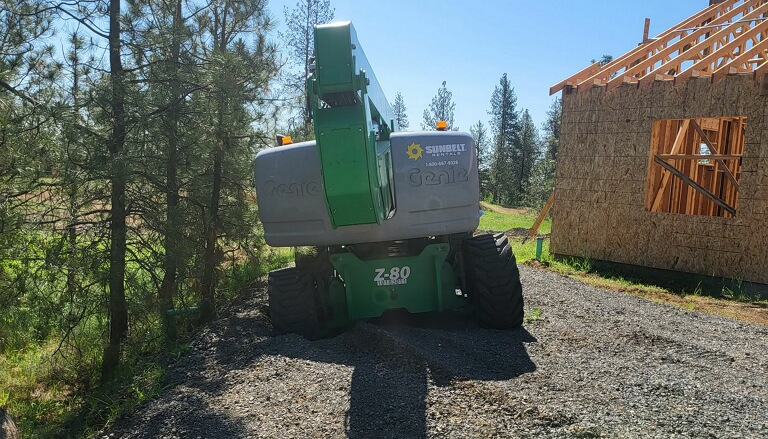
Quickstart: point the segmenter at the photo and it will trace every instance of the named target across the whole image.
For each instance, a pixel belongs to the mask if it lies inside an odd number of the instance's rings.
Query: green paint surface
[[[405,309],[412,313],[440,311],[456,306],[455,281],[452,270],[445,262],[449,249],[449,244],[433,244],[427,246],[418,256],[394,257],[369,261],[364,261],[349,253],[334,254],[331,258],[331,262],[344,280],[349,318],[355,320],[380,316],[384,311],[392,309]]]

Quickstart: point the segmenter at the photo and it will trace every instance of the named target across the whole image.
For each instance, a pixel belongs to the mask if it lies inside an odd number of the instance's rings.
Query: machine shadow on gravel
[[[344,365],[354,368],[350,390],[350,406],[345,420],[348,438],[426,437],[427,431],[427,407],[428,385],[446,386],[458,381],[476,380],[483,381],[509,380],[536,370],[536,366],[528,355],[525,344],[538,341],[524,328],[511,331],[490,330],[479,327],[472,318],[457,312],[440,314],[396,315],[374,320],[370,323],[361,323],[334,338],[311,342],[296,335],[269,337],[235,353],[226,348],[216,350],[218,363],[234,369],[245,369],[265,356],[281,356],[324,363]],[[269,326],[268,319],[232,317],[220,340],[243,340],[243,329],[262,336]]]
[[[350,407],[347,418],[348,435],[349,439],[407,437],[427,437],[427,398],[429,385],[446,386],[458,381],[485,381],[508,380],[535,371],[536,367],[527,352],[524,344],[538,341],[523,327],[513,331],[502,331],[479,328],[472,318],[455,313],[433,314],[395,314],[374,320],[366,329],[381,339],[379,349],[384,352],[395,352],[411,361],[385,360],[386,370],[382,372],[382,363],[357,362],[353,373],[350,394]]]
[[[257,296],[253,302],[241,304],[227,317],[214,323],[200,336],[184,359],[171,366],[166,381],[172,395],[145,407],[130,419],[124,419],[112,429],[119,437],[146,438],[162,435],[186,437],[246,437],[258,432],[249,431],[243,419],[208,403],[211,397],[222,394],[230,384],[230,372],[239,373],[248,370],[267,357],[278,356],[353,367],[349,398],[349,408],[344,420],[348,438],[426,437],[428,429],[427,400],[430,386],[446,386],[466,380],[509,380],[537,369],[527,352],[525,344],[537,341],[527,330],[502,331],[483,329],[469,316],[460,311],[438,314],[402,315],[392,314],[368,323],[360,323],[336,337],[312,342],[297,335],[273,336],[266,308]]]

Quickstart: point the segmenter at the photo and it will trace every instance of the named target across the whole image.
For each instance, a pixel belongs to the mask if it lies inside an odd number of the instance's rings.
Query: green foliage
[[[446,81],[443,81],[441,87],[439,87],[437,93],[433,98],[428,108],[423,111],[423,119],[421,125],[422,130],[434,131],[438,121],[445,121],[450,130],[459,130],[454,125],[454,118],[455,104],[452,100],[452,92],[447,89]]]
[[[543,207],[552,192],[554,188],[555,161],[545,157],[536,162],[533,166],[530,177],[525,185],[524,205],[536,209]]]
[[[531,323],[540,320],[543,313],[543,310],[539,308],[535,307],[533,307],[530,311],[525,313],[525,323]]]
[[[400,130],[405,131],[409,128],[409,122],[407,114],[407,109],[401,92],[397,92],[393,103],[392,108],[395,118]]]
[[[265,144],[263,126],[269,107],[262,98],[277,72],[275,47],[267,42],[270,20],[261,0],[212,4],[192,15],[178,12],[176,2],[128,2],[121,21],[122,63],[126,68],[124,87],[115,78],[102,53],[106,40],[107,12],[101,4],[82,2],[60,5],[66,19],[54,22],[49,14],[35,12],[48,4],[36,1],[2,2],[0,22],[13,24],[13,31],[0,41],[0,254],[0,404],[9,405],[30,437],[80,437],[157,393],[163,369],[154,359],[175,350],[174,340],[166,344],[159,291],[166,272],[166,255],[176,261],[171,276],[172,301],[180,307],[199,305],[204,267],[213,272],[213,307],[228,301],[247,284],[286,257],[265,252],[253,198],[251,163],[256,150]],[[116,374],[106,381],[99,375],[110,322],[106,300],[110,281],[124,287],[130,325]],[[116,170],[124,171],[127,234],[126,255],[110,261],[111,242],[116,235],[109,197]],[[119,153],[114,150],[115,102],[118,88],[124,94],[125,140]],[[44,40],[52,35],[54,25],[80,30],[67,36],[67,52],[59,55]],[[181,316],[175,335],[182,341],[197,322]],[[125,262],[125,275],[109,275],[115,262]],[[213,19],[227,6],[227,29]],[[90,27],[75,23],[88,14]],[[192,4],[184,1],[181,10]]]
[[[470,132],[476,144],[478,167],[480,186],[480,194],[482,200],[491,196],[490,188],[491,184],[489,167],[490,155],[490,141],[487,130],[482,121],[478,121],[476,124],[470,127]]]
[[[292,10],[285,6],[283,11],[287,31],[278,35],[287,48],[289,68],[283,70],[281,79],[285,89],[282,95],[289,97],[286,103],[288,118],[284,133],[292,135],[294,139],[311,140],[314,136],[311,115],[311,108],[306,91],[306,78],[310,75],[311,59],[314,53],[314,25],[328,23],[334,19],[335,11],[331,6],[330,0],[298,0]]]
[[[544,140],[545,158],[553,161],[556,159],[559,148],[562,116],[562,99],[558,97],[551,104],[547,112],[547,119],[544,124],[543,128],[544,136]]]
[[[521,143],[520,138],[520,116],[517,110],[517,97],[506,73],[502,76],[491,97],[491,131],[493,138],[493,150],[491,154],[490,167],[489,190],[493,203],[503,205],[517,205],[522,195],[519,190],[520,178],[516,173],[519,168],[516,163]]]
[[[526,108],[522,113],[520,122],[519,145],[514,152],[514,159],[512,163],[515,167],[515,171],[514,176],[516,184],[516,193],[512,200],[512,205],[519,206],[525,204],[526,200],[530,198],[532,189],[531,185],[533,172],[540,155],[540,144],[538,132],[532,118]]]

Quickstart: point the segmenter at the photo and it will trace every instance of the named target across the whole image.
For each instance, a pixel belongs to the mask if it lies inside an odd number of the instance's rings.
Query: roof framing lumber
[[[717,61],[724,61],[728,58],[728,62],[723,62],[719,68],[721,70],[730,67],[734,58],[734,50],[738,48],[741,52],[749,39],[756,35],[761,34],[768,29],[768,20],[761,19],[757,25],[747,30],[743,26],[736,29],[728,28],[720,32],[734,33],[736,36],[730,41],[681,72],[676,76],[676,80],[684,80],[690,77],[694,71],[701,73],[706,71],[711,74],[713,71],[712,66],[717,65]],[[767,40],[756,45],[762,49],[768,47],[765,44]],[[741,33],[736,34],[740,29]]]
[[[702,40],[693,44],[685,50],[680,52],[678,56],[652,70],[647,76],[638,81],[642,86],[653,81],[648,79],[657,73],[673,71],[678,74],[673,78],[678,81],[689,78],[695,70],[698,77],[701,69],[693,69],[693,67],[703,65],[708,59],[717,60],[724,54],[723,48],[728,46],[728,39],[731,34],[737,35],[731,42],[731,48],[736,47],[741,38],[739,33],[749,29],[751,21],[739,21],[721,29]],[[768,10],[768,3],[764,3],[744,16],[745,19],[750,20],[757,18]],[[730,12],[744,13],[753,6],[747,1],[741,8],[736,8]],[[693,61],[693,66],[685,71],[681,72],[683,63]],[[717,44],[722,44],[720,50],[716,49]],[[704,29],[704,37],[709,29]],[[690,41],[686,36],[682,39]],[[724,14],[732,18],[731,14]]]
[[[725,0],[713,4],[652,39],[644,41],[637,47],[603,66],[594,64],[551,87],[550,94],[554,94],[568,86],[575,87],[579,92],[595,86],[607,85],[609,90],[625,83],[645,85],[658,80],[673,80],[677,82],[693,77],[709,75],[714,82],[729,74],[755,72],[756,79],[762,80],[762,73],[768,72],[768,0]]]

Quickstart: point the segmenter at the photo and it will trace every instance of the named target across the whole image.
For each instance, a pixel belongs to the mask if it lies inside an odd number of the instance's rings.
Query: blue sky
[[[708,6],[708,0],[580,1],[571,0],[551,1],[480,0],[472,1],[446,0],[441,1],[393,0],[378,2],[367,0],[331,0],[337,20],[352,20],[361,44],[388,98],[392,101],[397,92],[403,93],[412,130],[418,128],[424,111],[444,79],[456,104],[455,123],[463,132],[479,120],[487,122],[491,95],[502,74],[507,72],[518,98],[518,109],[528,108],[538,128],[545,121],[547,111],[554,97],[549,97],[549,87],[587,66],[591,59],[598,59],[604,54],[619,56],[634,48],[642,39],[645,17],[651,18],[650,37],[655,36]],[[280,30],[284,19],[283,6],[294,7],[297,0],[270,0],[270,7]]]

